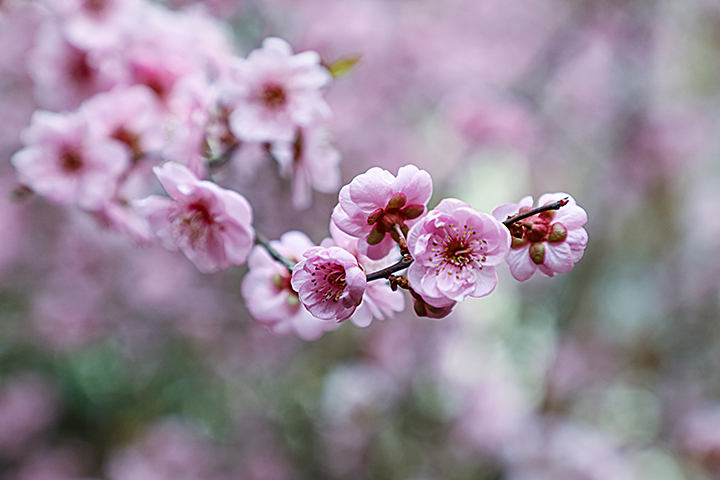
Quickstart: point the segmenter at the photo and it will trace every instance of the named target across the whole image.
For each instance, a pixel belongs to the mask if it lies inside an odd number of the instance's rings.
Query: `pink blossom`
[[[186,77],[179,81],[170,106],[172,114],[169,123],[169,138],[163,149],[162,156],[167,160],[184,164],[194,172],[198,177],[203,178],[207,173],[206,163],[202,152],[203,146],[210,129],[208,125],[211,109],[215,98],[212,90],[205,79],[198,75]]]
[[[311,189],[326,193],[336,192],[340,185],[340,172],[339,168],[340,156],[339,152],[331,146],[328,140],[329,134],[325,127],[299,128],[294,142],[274,142],[271,152],[281,165],[281,173],[292,178],[293,192],[293,206],[298,209],[304,209],[310,206],[312,198]]]
[[[17,170],[20,181],[52,202],[63,205],[76,205],[89,210],[97,210],[114,194],[119,177],[128,164],[128,156],[120,143],[115,140],[92,134],[87,121],[80,113],[61,114],[44,111],[36,111],[32,118],[31,125],[21,134],[25,147],[12,157],[12,162]]]
[[[126,46],[121,49],[121,61],[125,82],[132,84],[142,84],[151,88],[164,105],[169,106],[177,95],[183,79],[189,76],[197,76],[205,78],[217,76],[227,63],[230,57],[229,45],[220,26],[198,10],[181,12],[168,10],[165,6],[146,3],[142,10],[142,15],[136,15],[133,19],[135,23]]]
[[[145,154],[159,152],[165,142],[165,130],[164,119],[159,104],[149,88],[139,85],[128,88],[118,87],[109,92],[97,94],[83,104],[81,108],[87,117],[92,129],[99,135],[117,140],[125,146],[132,158],[137,159]]]
[[[400,168],[396,177],[389,172],[377,167],[373,167],[363,174],[357,176],[347,185],[342,188],[339,195],[339,202],[332,214],[333,222],[344,232],[359,239],[358,247],[360,252],[373,259],[379,259],[387,255],[395,244],[396,235],[395,228],[397,224],[406,236],[409,228],[419,220],[426,210],[425,206],[432,195],[432,180],[429,174],[413,165],[407,165]]]
[[[170,199],[154,195],[136,202],[136,207],[148,220],[155,235],[161,238],[166,248],[173,250],[180,249],[196,266],[202,273],[210,273],[236,265],[244,264],[254,242],[254,231],[252,227],[252,213],[250,205],[243,196],[236,192],[224,189],[212,182],[199,180],[186,166],[168,162],[152,169],[169,195]]]
[[[510,235],[508,229],[501,223],[488,214],[477,212],[461,201],[454,199],[444,199],[439,205],[410,230],[407,241],[409,249],[415,260],[408,270],[408,279],[413,289],[431,305],[439,307],[447,306],[449,301],[463,301],[467,296],[480,297],[487,295],[493,291],[497,283],[497,274],[494,267],[503,260],[510,246]]]
[[[82,102],[96,93],[108,90],[118,83],[122,75],[121,69],[115,61],[113,52],[80,48],[69,42],[55,22],[48,20],[40,29],[37,36],[35,48],[30,52],[28,60],[28,71],[34,82],[35,95],[40,105],[46,108],[57,110],[77,108]]]
[[[365,290],[362,302],[349,319],[357,326],[363,328],[369,326],[374,317],[382,321],[387,316],[392,318],[395,312],[401,312],[405,306],[404,296],[401,291],[393,291],[388,282],[376,280],[368,283]],[[330,227],[331,238],[324,239],[321,245],[325,247],[336,246],[343,248],[354,255],[361,266],[368,273],[380,270],[393,264],[399,259],[398,255],[391,254],[380,260],[375,261],[360,253],[358,249],[358,240],[344,233],[331,220]]]
[[[63,30],[72,43],[80,48],[106,48],[119,45],[128,30],[132,28],[138,16],[143,14],[141,8],[146,4],[137,0],[46,0],[42,1],[62,20]]]
[[[353,255],[340,247],[333,246],[328,248],[322,247],[314,247],[304,252],[302,260],[297,264],[293,270],[291,281],[292,288],[298,292],[300,300],[310,313],[319,319],[343,321],[351,316],[361,302],[366,288],[366,275]]]
[[[242,283],[242,293],[249,311],[257,321],[269,327],[274,333],[283,334],[294,333],[306,340],[316,340],[326,331],[336,329],[339,324],[314,317],[301,303],[296,292],[291,285],[291,275],[286,267],[272,258],[263,246],[255,246],[248,259],[249,272],[245,276]],[[303,252],[315,246],[303,232],[291,231],[282,235],[279,241],[271,241],[270,245],[285,257],[294,262],[301,258]]]
[[[538,207],[568,197],[570,202],[558,210],[547,211],[513,224],[512,231],[512,247],[506,259],[513,277],[519,281],[527,281],[537,270],[541,275],[551,277],[558,273],[567,273],[583,255],[588,239],[587,232],[581,227],[587,222],[587,215],[584,209],[578,206],[573,198],[564,192],[542,195],[538,201]],[[500,206],[493,211],[493,216],[502,221],[513,215],[526,212],[532,209],[533,201],[532,197],[528,196],[521,200],[519,204],[508,204]]]
[[[223,86],[224,95],[234,107],[229,119],[232,132],[240,139],[246,141],[282,141],[293,142],[297,127],[309,127],[329,118],[331,112],[321,93],[321,88],[327,85],[331,79],[329,72],[320,63],[320,57],[316,52],[308,51],[293,55],[291,46],[283,39],[271,37],[264,40],[261,48],[251,52],[246,60],[237,58],[230,66],[229,81]]]

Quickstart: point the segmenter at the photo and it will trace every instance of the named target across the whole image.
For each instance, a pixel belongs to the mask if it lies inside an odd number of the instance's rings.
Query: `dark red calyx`
[[[424,213],[426,207],[416,204],[406,205],[407,201],[406,195],[402,193],[396,193],[389,201],[385,208],[379,208],[371,213],[368,217],[367,223],[374,226],[366,241],[370,245],[377,245],[382,241],[387,233],[390,233],[395,241],[400,241],[394,226],[398,225],[405,236],[410,229],[405,225],[405,221],[415,219]]]

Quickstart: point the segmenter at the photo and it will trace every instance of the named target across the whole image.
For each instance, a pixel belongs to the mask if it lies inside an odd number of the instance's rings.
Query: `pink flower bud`
[[[537,272],[544,276],[552,277],[557,273],[567,273],[583,255],[588,239],[587,233],[583,227],[587,220],[587,214],[568,194],[560,192],[542,195],[538,202],[538,207],[568,197],[569,203],[558,210],[547,211],[512,224],[512,247],[506,259],[513,277],[521,282],[527,280]],[[517,204],[508,204],[500,206],[493,211],[493,216],[502,222],[514,215],[530,211],[533,207],[532,197],[527,196]]]
[[[389,172],[377,167],[373,167],[363,174],[356,176],[349,185],[344,186],[340,191],[338,204],[333,211],[332,219],[338,228],[349,235],[359,238],[358,248],[360,252],[375,260],[379,260],[390,252],[397,238],[395,224],[407,235],[409,228],[419,220],[425,212],[425,207],[433,193],[432,180],[429,174],[413,165],[407,165],[400,168],[396,177]]]

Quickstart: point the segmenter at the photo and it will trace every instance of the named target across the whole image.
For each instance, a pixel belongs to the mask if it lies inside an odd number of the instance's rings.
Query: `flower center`
[[[261,95],[261,102],[270,108],[274,109],[282,107],[287,101],[285,90],[281,85],[273,82],[271,82],[264,85]]]
[[[186,237],[193,249],[202,248],[206,246],[212,233],[212,227],[215,222],[206,204],[199,201],[188,206],[183,214],[177,217],[174,222],[180,235]]]
[[[143,153],[142,148],[140,144],[140,140],[139,136],[130,131],[122,125],[112,134],[112,138],[126,144],[130,149],[133,155],[133,159],[136,160],[140,158]]]
[[[346,273],[344,268],[340,264],[323,265],[315,266],[315,272],[311,274],[313,275],[312,283],[316,293],[322,295],[322,303],[330,300],[337,302],[346,288]],[[319,276],[323,277],[318,282]]]
[[[61,156],[60,161],[60,166],[63,171],[67,173],[76,173],[81,170],[83,166],[83,162],[81,156],[77,152],[73,151],[67,151]]]
[[[84,0],[83,5],[86,10],[87,11],[92,14],[97,15],[101,14],[105,10],[107,6],[107,2],[104,0]]]
[[[475,268],[482,269],[482,263],[487,260],[484,250],[487,244],[487,240],[477,238],[477,232],[473,226],[464,225],[460,227],[450,223],[449,228],[445,228],[443,233],[437,232],[433,235],[431,253],[428,260],[435,265],[435,273],[438,277],[443,271],[459,280],[460,270],[467,269],[471,270]]]
[[[95,72],[92,66],[90,65],[87,53],[73,47],[69,57],[69,61],[67,65],[67,71],[70,78],[81,85],[87,85],[94,81],[95,77]]]

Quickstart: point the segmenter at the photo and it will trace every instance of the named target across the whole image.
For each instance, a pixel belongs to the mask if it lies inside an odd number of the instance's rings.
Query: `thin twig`
[[[380,279],[387,278],[396,272],[403,270],[407,268],[413,263],[414,260],[411,256],[407,255],[395,264],[384,269],[371,273],[367,275],[367,282]]]
[[[238,141],[229,146],[224,152],[217,157],[208,160],[208,168],[215,171],[219,169],[228,163],[232,158],[234,154],[240,146],[240,142]]]
[[[567,197],[552,203],[539,207],[538,207],[522,214],[516,215],[502,222],[505,226],[509,228],[513,223],[535,215],[546,211],[553,210],[557,210],[569,203],[569,198]]]
[[[271,246],[269,241],[261,234],[256,231],[255,234],[255,243],[264,247],[271,256],[276,260],[281,263],[287,268],[291,274],[296,264],[282,255],[275,249]]]

